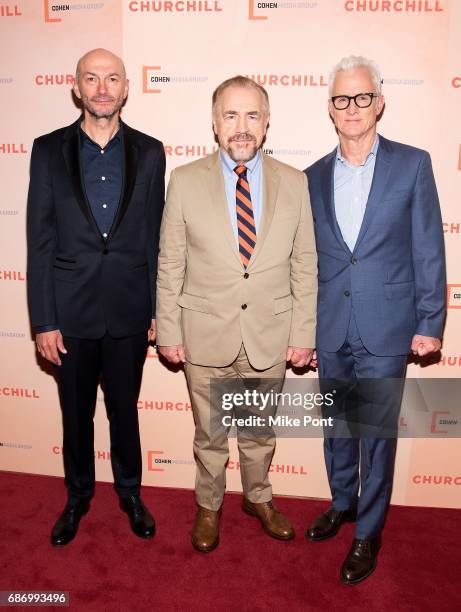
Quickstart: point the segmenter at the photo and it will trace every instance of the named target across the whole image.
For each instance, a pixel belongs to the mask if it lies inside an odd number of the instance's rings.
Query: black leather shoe
[[[89,511],[90,505],[88,499],[72,505],[67,504],[52,530],[51,537],[51,541],[52,545],[57,547],[66,545],[74,538],[78,530],[80,519]]]
[[[148,539],[153,537],[155,533],[155,522],[153,517],[142,501],[140,497],[133,495],[134,496],[120,498],[120,507],[129,517],[131,528],[134,534],[141,538]]]
[[[336,511],[332,506],[328,510],[318,517],[315,520],[308,528],[305,535],[310,541],[321,541],[327,539],[336,535],[343,524],[347,522],[356,522],[356,509],[352,509],[343,511]]]
[[[342,583],[350,585],[356,584],[362,581],[372,574],[376,567],[377,557],[380,547],[380,539],[376,538],[371,540],[367,540],[355,539],[348,554],[342,566],[340,575]]]

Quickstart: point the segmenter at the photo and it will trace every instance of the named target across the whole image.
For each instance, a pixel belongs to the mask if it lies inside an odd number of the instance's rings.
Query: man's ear
[[[78,85],[77,81],[75,80],[73,87],[73,91],[75,96],[79,99],[81,99],[81,94]]]

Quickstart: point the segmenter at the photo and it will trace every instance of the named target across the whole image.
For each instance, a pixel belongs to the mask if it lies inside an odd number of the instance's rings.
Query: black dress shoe
[[[341,569],[341,581],[345,584],[351,585],[359,583],[368,577],[376,569],[377,557],[380,547],[380,539],[376,538],[371,540],[367,540],[355,539]]]
[[[351,509],[343,511],[338,511],[331,507],[328,510],[318,517],[308,528],[305,535],[310,541],[321,541],[336,535],[343,524],[347,522],[356,522],[356,509]]]
[[[80,520],[88,511],[90,507],[89,500],[84,500],[76,504],[67,505],[52,529],[51,538],[52,545],[57,547],[66,545],[74,538],[78,530]]]
[[[155,522],[150,512],[145,506],[139,496],[133,496],[120,498],[120,506],[123,511],[128,514],[132,531],[139,537],[145,539],[152,538],[155,533]]]

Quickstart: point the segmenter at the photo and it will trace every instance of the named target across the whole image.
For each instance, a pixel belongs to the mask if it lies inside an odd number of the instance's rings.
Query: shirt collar
[[[224,149],[220,147],[220,155],[221,161],[226,169],[231,173],[234,173],[234,169],[239,165],[233,160],[230,157]],[[261,152],[262,151],[258,150],[255,156],[250,160],[244,163],[244,164],[251,175],[258,167],[261,162]]]
[[[374,142],[370,151],[361,166],[365,166],[369,161],[371,157],[376,157],[377,152],[379,144],[379,136],[377,133]],[[336,151],[336,160],[346,164],[350,165],[348,161],[344,158],[341,152],[341,148],[339,142]]]
[[[79,121],[79,134],[80,142],[82,146],[85,142],[101,149],[100,145],[91,139],[86,132],[82,129],[81,124],[83,120],[83,115]],[[119,128],[111,139],[106,145],[103,150],[105,150],[114,142],[120,143],[123,142],[123,135],[122,122],[120,119]]]

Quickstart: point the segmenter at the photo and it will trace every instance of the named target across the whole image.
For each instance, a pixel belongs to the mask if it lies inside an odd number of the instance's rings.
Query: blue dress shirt
[[[120,128],[103,149],[95,142],[80,128],[79,132],[80,140],[80,163],[82,180],[91,211],[103,238],[107,239],[115,217],[121,196],[123,179],[123,133]]]
[[[258,234],[263,206],[263,173],[261,152],[258,150],[257,154],[250,160],[244,164],[247,168],[247,177],[250,188],[250,192],[256,229],[256,234]],[[236,208],[236,187],[238,176],[234,170],[239,164],[232,160],[226,152],[221,147],[220,152],[220,157],[224,179],[226,195],[233,232],[238,246],[238,232]]]
[[[339,143],[337,149],[334,173],[334,198],[336,218],[344,240],[351,252],[353,252],[362,223],[372,182],[379,143],[379,136],[377,135],[371,150],[362,164],[358,166],[351,165],[342,155]]]

